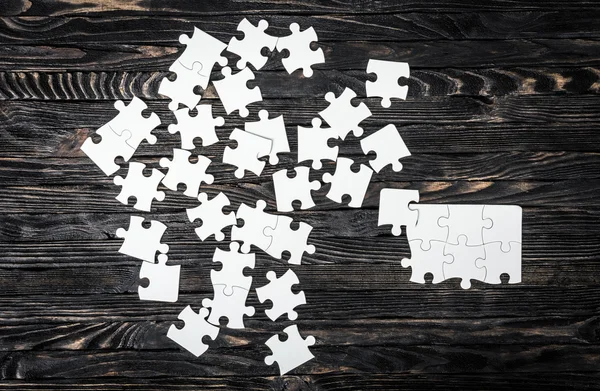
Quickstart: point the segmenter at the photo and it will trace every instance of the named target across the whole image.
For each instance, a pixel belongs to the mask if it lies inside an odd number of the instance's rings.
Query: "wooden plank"
[[[408,62],[413,68],[451,68],[542,66],[562,67],[573,66],[587,66],[596,67],[600,65],[600,42],[595,39],[532,39],[530,40],[467,40],[463,41],[445,40],[415,41],[403,42],[395,41],[379,42],[365,41],[319,42],[318,46],[322,48],[325,54],[326,62],[315,66],[316,70],[365,70],[370,58]],[[175,46],[137,45],[97,43],[77,46],[50,46],[18,45],[0,46],[0,71],[129,71],[165,71],[178,57],[181,47]],[[277,52],[270,55],[271,59],[263,70],[283,70],[280,60],[282,54]],[[227,55],[233,60],[233,55]]]
[[[408,99],[413,100],[433,96],[459,95],[494,97],[517,94],[530,95],[557,93],[599,93],[600,70],[596,67],[546,68],[535,67],[464,69],[421,69],[412,67],[410,79],[406,83],[409,87]],[[131,99],[134,95],[144,99],[156,100],[162,98],[158,93],[159,83],[169,72],[58,72],[54,73],[38,72],[0,72],[0,100],[104,100]],[[256,72],[256,84],[262,87],[263,98],[322,98],[330,90],[340,94],[346,86],[352,89],[361,97],[365,97],[365,83],[367,76],[364,71],[351,71],[323,70],[315,73],[310,80],[297,73],[289,74],[281,71]],[[204,99],[214,99],[218,96],[212,84],[202,93]],[[219,78],[218,71],[212,77]]]
[[[268,33],[274,36],[285,36],[290,34],[288,26],[294,22],[305,28],[313,26],[320,40],[330,41],[351,40],[383,41],[398,40],[402,41],[431,40],[549,38],[600,38],[597,21],[600,16],[598,9],[589,10],[513,12],[426,13],[352,14],[343,13],[318,16],[288,15],[271,15],[267,17],[269,24]],[[266,15],[256,15],[236,15],[179,17],[167,16],[130,16],[88,17],[83,15],[74,17],[0,17],[0,38],[6,45],[54,45],[68,42],[72,45],[83,44],[96,44],[100,39],[103,43],[179,45],[179,34],[192,33],[194,25],[226,43],[234,36],[243,35],[237,32],[237,23],[245,17],[255,24]]]

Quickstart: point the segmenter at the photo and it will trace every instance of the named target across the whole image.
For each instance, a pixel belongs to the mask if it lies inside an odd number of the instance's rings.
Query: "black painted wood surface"
[[[13,390],[84,389],[194,390],[198,389],[267,390],[595,389],[600,381],[600,129],[600,11],[597,1],[436,1],[149,1],[3,0],[0,9],[0,388]],[[364,99],[375,114],[363,124],[367,134],[391,122],[397,125],[413,155],[405,160],[401,174],[387,169],[374,176],[362,210],[328,201],[325,187],[316,194],[317,208],[292,214],[315,227],[311,240],[318,250],[296,269],[309,304],[298,308],[300,330],[316,337],[315,359],[284,377],[262,361],[270,353],[263,341],[293,322],[268,320],[253,291],[248,301],[258,309],[245,330],[223,329],[206,354],[197,359],[165,338],[166,331],[186,303],[198,308],[203,297],[211,296],[209,272],[216,241],[199,242],[184,212],[196,202],[172,191],[146,215],[115,201],[119,189],[78,149],[85,138],[115,115],[114,101],[138,95],[162,118],[156,146],[142,144],[134,158],[153,167],[180,142],[165,129],[174,118],[156,89],[181,47],[177,37],[199,26],[227,43],[244,16],[255,22],[266,17],[272,34],[283,35],[291,22],[315,27],[327,60],[310,79],[284,71],[277,52],[253,83],[261,86],[265,102],[250,105],[252,122],[261,107],[286,118],[291,147],[296,147],[294,125],[306,125],[328,103],[322,98],[327,91],[341,92],[348,85],[364,98],[367,60],[376,58],[410,62],[409,98],[384,110],[375,99]],[[422,202],[512,204],[523,206],[523,284],[498,286],[479,283],[466,292],[453,280],[436,285],[414,285],[399,260],[410,255],[405,237],[396,238],[377,224],[378,192],[385,187],[419,189]],[[131,212],[161,220],[170,227],[163,239],[171,246],[170,261],[183,265],[179,304],[143,302],[137,298],[139,261],[120,254],[116,228],[126,226]],[[195,150],[216,160],[209,171],[216,177],[208,192],[226,191],[236,206],[264,198],[272,212],[275,202],[270,175],[279,168],[295,166],[293,154],[282,158],[278,167],[267,167],[263,176],[235,180],[233,167],[219,162],[225,143]],[[222,141],[246,120],[225,114],[211,85],[203,95],[227,121],[218,134]],[[264,285],[266,270],[286,271],[286,263],[258,253],[253,287]],[[341,155],[366,163],[357,138],[349,137],[341,146]],[[323,172],[333,172],[333,164],[325,164]]]

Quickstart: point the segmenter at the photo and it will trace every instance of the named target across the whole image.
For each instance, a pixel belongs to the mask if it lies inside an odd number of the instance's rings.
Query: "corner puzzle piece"
[[[204,76],[199,73],[201,69],[201,64],[195,62],[190,70],[178,62],[175,62],[169,69],[177,74],[176,78],[173,82],[164,76],[159,86],[159,94],[169,97],[171,101],[167,107],[172,111],[176,111],[180,103],[190,108],[195,107],[201,99],[201,95],[196,94],[194,90],[196,86],[201,86],[204,90],[208,84],[208,76]]]
[[[187,215],[191,223],[197,219],[202,219],[202,227],[195,228],[195,232],[202,241],[206,240],[209,236],[214,234],[216,241],[221,241],[226,237],[222,231],[225,228],[236,224],[235,212],[223,213],[223,207],[230,205],[230,201],[224,193],[220,193],[209,201],[207,193],[200,193],[197,200],[200,201],[201,205],[186,210]]]
[[[466,245],[473,246],[483,245],[483,228],[491,228],[492,224],[490,220],[483,220],[483,205],[448,205],[449,211],[449,217],[440,219],[438,224],[442,227],[448,227],[448,233],[447,242],[451,244],[458,244],[458,237],[463,235],[467,237]]]
[[[418,220],[418,211],[410,209],[410,202],[419,202],[419,193],[417,190],[397,189],[382,189],[380,193],[379,211],[378,218],[378,226],[392,224],[392,235],[399,236],[402,232],[401,226],[406,226],[408,230],[415,226]]]
[[[284,251],[288,251],[291,255],[287,262],[290,264],[300,265],[302,259],[303,253],[313,254],[316,250],[315,246],[307,244],[308,238],[313,227],[301,221],[297,230],[293,230],[291,226],[293,219],[288,216],[277,215],[277,223],[275,228],[269,227],[265,227],[264,234],[272,238],[270,246],[265,251],[274,258],[281,259]]]
[[[194,138],[201,138],[203,147],[213,145],[219,141],[218,137],[216,133],[215,127],[223,126],[225,122],[222,117],[212,117],[212,106],[208,104],[204,105],[196,105],[197,116],[190,116],[190,109],[181,109],[174,112],[175,116],[177,120],[177,124],[170,124],[167,131],[171,134],[179,133],[181,140],[181,148],[188,150],[195,149]]]
[[[361,208],[373,171],[365,165],[361,164],[359,172],[356,173],[352,171],[351,167],[354,162],[352,159],[344,158],[338,158],[334,175],[326,172],[323,176],[323,181],[331,184],[330,190],[327,194],[328,198],[341,204],[343,195],[350,195],[351,199],[348,206],[356,208]]]
[[[227,65],[227,58],[221,55],[227,45],[205,32],[195,27],[192,37],[185,34],[180,35],[179,40],[180,43],[186,45],[186,48],[178,59],[181,64],[188,69],[192,69],[195,63],[201,64],[200,74],[209,77],[216,62],[222,66]]]
[[[482,219],[491,220],[492,224],[490,228],[484,227],[483,232],[483,243],[486,244],[496,242],[501,242],[501,247],[502,251],[507,252],[511,251],[512,243],[521,243],[522,237],[522,208],[514,205],[483,205]]]
[[[159,221],[153,220],[150,221],[150,228],[146,229],[142,225],[144,218],[140,216],[130,216],[130,220],[128,230],[119,227],[116,232],[116,236],[125,239],[118,252],[134,257],[153,264],[155,262],[156,252],[167,253],[169,249],[168,244],[160,243],[163,235],[167,228],[167,226]]]
[[[328,107],[318,114],[328,123],[330,127],[335,129],[338,133],[339,139],[340,137],[343,141],[351,130],[355,137],[359,137],[363,134],[363,130],[359,125],[363,120],[371,116],[371,112],[367,106],[362,102],[357,106],[352,105],[351,100],[356,97],[356,92],[346,87],[342,94],[336,98],[334,92],[329,92],[325,95],[325,99],[330,103]]]
[[[403,166],[398,160],[411,155],[396,127],[392,124],[388,125],[360,141],[362,150],[366,156],[370,151],[376,152],[377,158],[368,162],[377,174],[386,166],[390,163],[395,172],[401,171]]]
[[[432,283],[436,284],[445,280],[444,273],[444,267],[445,263],[450,263],[454,260],[451,255],[444,254],[445,243],[436,241],[430,242],[430,249],[426,251],[422,249],[423,241],[419,239],[417,240],[409,240],[409,244],[411,251],[411,258],[406,258],[402,259],[401,264],[403,268],[411,267],[411,274],[410,281],[416,283],[425,284],[425,274],[430,273],[433,275]]]
[[[367,73],[373,73],[377,74],[377,80],[374,82],[370,81],[366,81],[366,92],[368,97],[382,97],[381,105],[385,108],[391,107],[391,98],[398,98],[405,101],[408,91],[408,86],[402,86],[398,84],[399,77],[409,78],[410,74],[409,64],[405,62],[396,62],[370,59],[367,66]]]
[[[422,240],[420,248],[424,251],[430,250],[430,242],[435,241],[442,242],[446,242],[448,235],[448,227],[443,227],[439,225],[439,219],[443,217],[448,218],[449,214],[449,210],[447,205],[439,204],[409,204],[408,208],[417,212],[418,214],[417,220],[415,225],[407,225],[407,237],[409,241],[414,240]]]
[[[308,347],[313,345],[317,342],[313,336],[309,336],[305,339],[300,336],[297,325],[292,325],[287,327],[283,330],[287,335],[287,339],[282,342],[277,334],[268,339],[265,344],[269,347],[273,354],[266,357],[264,361],[267,365],[271,365],[277,361],[280,372],[280,375],[284,375],[299,366],[314,358]]]
[[[151,209],[153,199],[163,201],[165,197],[165,192],[156,190],[159,184],[165,175],[153,167],[151,177],[144,176],[143,171],[146,168],[145,164],[137,162],[130,162],[126,178],[120,176],[114,177],[114,183],[122,188],[116,199],[123,204],[127,205],[129,197],[133,196],[137,199],[133,207],[136,209],[149,212]]]
[[[237,69],[243,69],[250,63],[257,70],[261,69],[267,62],[268,57],[262,55],[261,50],[266,47],[271,51],[274,50],[278,40],[279,39],[264,32],[268,27],[268,22],[265,20],[260,20],[257,26],[252,25],[245,17],[238,25],[237,30],[244,32],[244,39],[240,40],[233,36],[227,47],[228,51],[238,55],[242,58],[237,63]]]
[[[445,243],[444,255],[451,255],[454,260],[450,263],[443,264],[444,279],[461,278],[460,284],[463,289],[469,289],[471,286],[471,280],[485,281],[486,273],[485,268],[478,268],[475,261],[480,258],[485,258],[485,248],[481,245],[473,246],[467,245],[467,237],[461,234],[458,238],[458,244]]]
[[[254,79],[254,74],[249,68],[245,68],[233,75],[230,67],[223,67],[222,72],[224,79],[213,82],[218,95],[222,102],[227,114],[231,114],[233,111],[238,110],[241,117],[248,117],[249,111],[246,106],[252,103],[262,101],[261,89],[257,86],[251,89],[247,88],[247,82]]]
[[[270,282],[266,285],[256,289],[257,297],[262,304],[268,299],[272,304],[272,308],[265,310],[265,314],[274,322],[282,315],[286,313],[289,320],[297,320],[298,314],[294,309],[300,305],[307,304],[303,290],[297,293],[292,293],[291,286],[299,284],[298,276],[289,268],[288,271],[278,279],[275,272],[269,271],[266,276]]]
[[[242,130],[235,128],[228,139],[237,141],[237,146],[234,150],[228,146],[224,149],[222,162],[236,166],[235,176],[240,179],[244,177],[246,169],[251,172],[260,177],[266,162],[258,160],[258,158],[268,155],[271,150],[272,141],[270,140]]]
[[[218,248],[215,249],[212,262],[220,262],[222,266],[221,270],[210,270],[211,281],[216,292],[218,286],[224,286],[223,290],[225,295],[229,296],[233,294],[233,287],[249,290],[252,283],[252,277],[243,274],[245,268],[253,269],[255,266],[255,253],[245,254],[238,252],[240,245],[236,242],[231,242],[229,251],[224,251]]]
[[[254,209],[242,203],[238,209],[236,215],[236,219],[242,219],[244,223],[243,227],[235,226],[232,229],[231,237],[233,241],[242,241],[241,252],[249,253],[252,244],[264,251],[270,246],[272,238],[265,235],[264,232],[265,228],[270,227],[275,228],[277,224],[277,216],[264,212],[266,206],[266,202],[262,200],[258,200]]]
[[[294,210],[292,204],[293,201],[298,200],[301,202],[301,209],[307,209],[312,208],[315,204],[312,198],[311,191],[315,191],[320,189],[321,185],[317,180],[309,181],[309,173],[310,169],[307,167],[294,167],[296,174],[294,178],[289,178],[287,174],[287,169],[283,169],[273,174],[273,180],[278,212],[290,212]]]
[[[123,101],[119,100],[114,103],[114,106],[120,113],[107,123],[116,134],[122,135],[124,131],[130,132],[130,136],[126,141],[134,150],[138,148],[142,141],[145,140],[150,144],[155,144],[157,140],[156,136],[151,134],[152,130],[161,124],[160,119],[156,113],[152,113],[146,118],[141,113],[149,107],[140,99],[135,96],[126,107]]]
[[[159,162],[160,166],[165,168],[168,167],[168,172],[162,181],[169,190],[177,191],[178,184],[182,183],[186,185],[186,190],[182,193],[189,197],[197,198],[201,182],[212,184],[214,180],[214,176],[205,172],[211,163],[210,159],[202,155],[197,156],[198,159],[196,163],[191,163],[189,160],[192,152],[180,149],[173,149],[173,159],[162,158]]]
[[[181,265],[166,265],[168,257],[161,253],[158,257],[158,263],[154,264],[144,262],[141,267],[139,275],[141,279],[148,279],[149,285],[146,287],[138,286],[138,293],[140,300],[144,300],[166,302],[176,302],[178,298],[180,277],[180,273]]]
[[[228,320],[227,327],[234,329],[244,329],[244,315],[251,317],[255,312],[255,308],[250,306],[246,307],[245,304],[249,291],[238,287],[233,287],[233,293],[227,296],[224,289],[220,289],[218,285],[213,285],[214,289],[214,299],[203,298],[202,305],[211,309],[211,313],[207,321],[218,326],[221,317],[226,317]],[[222,285],[223,288],[226,286]]]
[[[278,164],[279,160],[277,154],[280,153],[290,152],[290,151],[283,115],[270,119],[269,118],[269,114],[267,110],[260,110],[258,114],[260,119],[258,122],[245,122],[245,131],[273,141],[269,155],[269,162],[272,166]]]
[[[178,315],[178,319],[185,322],[184,328],[178,329],[173,323],[168,330],[167,337],[175,342],[193,354],[198,357],[208,350],[208,346],[201,341],[203,337],[208,336],[214,341],[219,333],[219,328],[205,321],[209,314],[209,310],[205,308],[201,308],[199,313],[194,312],[189,305]]]
[[[312,50],[310,47],[311,42],[318,42],[318,36],[312,27],[300,32],[300,26],[296,23],[292,23],[289,28],[291,32],[291,35],[279,38],[276,45],[278,52],[287,49],[289,52],[289,57],[281,59],[284,67],[289,74],[293,73],[296,69],[302,69],[304,77],[310,77],[314,74],[311,66],[325,62],[324,54],[322,49]]]
[[[331,147],[327,146],[330,139],[338,139],[338,132],[332,128],[321,128],[322,122],[319,118],[313,118],[311,122],[312,128],[298,126],[298,163],[308,160],[312,160],[312,168],[319,171],[322,167],[321,160],[327,160],[336,161],[339,150],[339,146]]]
[[[133,155],[135,151],[127,142],[131,135],[130,131],[125,131],[120,135],[116,134],[109,125],[104,125],[95,132],[102,137],[100,143],[94,143],[91,137],[88,137],[83,143],[80,148],[107,176],[111,175],[119,170],[120,166],[115,163],[115,159],[120,156],[127,162]]]
[[[500,242],[484,243],[485,259],[476,259],[476,266],[479,268],[484,268],[486,272],[484,282],[491,284],[501,284],[500,276],[504,273],[508,274],[510,278],[508,283],[513,284],[521,282],[522,259],[521,250],[521,243],[515,242],[510,242],[510,251],[504,252],[501,247],[504,244]]]

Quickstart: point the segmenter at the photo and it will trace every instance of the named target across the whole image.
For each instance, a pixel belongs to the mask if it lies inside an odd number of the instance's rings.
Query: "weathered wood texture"
[[[3,0],[0,9],[0,389],[21,390],[213,389],[250,390],[481,390],[543,390],[595,389],[600,379],[600,41],[600,8],[596,1],[530,1],[500,0],[475,3],[469,0],[409,1],[157,1]],[[307,125],[327,104],[323,95],[351,87],[374,113],[362,126],[368,134],[391,122],[397,125],[413,155],[403,160],[404,168],[399,174],[386,169],[374,176],[362,209],[352,209],[326,199],[327,186],[315,193],[317,208],[292,214],[315,227],[310,240],[318,250],[296,269],[309,304],[298,308],[300,330],[317,338],[314,360],[283,378],[262,361],[269,352],[263,341],[293,322],[270,322],[253,291],[247,302],[258,310],[244,330],[223,329],[206,354],[197,359],[167,340],[165,333],[186,303],[197,309],[203,297],[211,297],[210,272],[216,241],[199,242],[184,212],[196,202],[172,191],[145,216],[166,222],[170,261],[182,265],[180,302],[175,304],[138,301],[139,261],[118,253],[116,229],[127,225],[132,209],[114,200],[119,189],[78,150],[82,142],[115,114],[114,101],[141,96],[164,123],[157,129],[158,144],[140,146],[134,158],[154,168],[180,141],[165,128],[174,118],[157,87],[182,47],[177,38],[197,25],[227,42],[244,16],[254,22],[267,17],[271,34],[284,35],[291,22],[316,29],[328,62],[316,66],[313,78],[284,72],[280,53],[271,53],[269,65],[250,84],[260,85],[265,101],[251,105],[248,119],[226,114],[212,85],[202,95],[227,122],[218,132],[222,144],[196,150],[213,158],[214,184],[205,187],[211,195],[224,190],[232,201],[231,210],[260,198],[274,211],[275,201],[270,175],[278,169],[295,166],[295,155],[283,156],[278,166],[267,166],[263,177],[234,178],[233,167],[219,162],[231,130],[257,118],[259,108],[285,116],[292,151],[297,147],[295,125]],[[523,206],[523,284],[477,284],[465,292],[454,279],[437,285],[412,284],[400,261],[411,254],[405,236],[393,237],[386,227],[377,227],[378,193],[384,187],[419,189],[422,202],[516,204]],[[405,61],[411,64],[408,99],[384,110],[377,99],[365,99],[366,65],[369,57]],[[267,270],[284,273],[288,264],[258,252],[253,286],[265,285]],[[340,154],[366,164],[358,139],[350,137],[340,145]],[[335,167],[325,163],[323,171],[310,173],[315,180]]]

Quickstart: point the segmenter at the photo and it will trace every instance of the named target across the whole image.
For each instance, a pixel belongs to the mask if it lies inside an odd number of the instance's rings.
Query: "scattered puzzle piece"
[[[302,257],[304,252],[312,254],[316,251],[315,246],[306,244],[313,227],[300,221],[298,229],[294,230],[290,227],[293,221],[292,217],[279,215],[277,218],[276,228],[266,227],[264,234],[272,238],[270,246],[265,250],[268,254],[277,259],[282,259],[283,252],[286,251],[290,253],[290,257],[288,263],[297,265],[301,264]]]
[[[314,345],[316,341],[313,336],[309,336],[305,339],[300,336],[297,325],[287,326],[283,331],[287,334],[287,339],[282,342],[277,334],[268,339],[265,344],[270,348],[273,354],[266,357],[264,361],[267,365],[271,365],[276,361],[282,376],[299,366],[314,358],[308,347]]]
[[[114,177],[114,183],[122,188],[116,199],[123,204],[128,205],[128,199],[132,196],[136,197],[136,202],[133,207],[136,209],[149,212],[151,209],[153,199],[163,201],[165,197],[165,192],[156,190],[159,184],[165,175],[156,169],[152,169],[152,173],[150,177],[144,176],[143,171],[146,167],[145,164],[137,162],[130,162],[127,174],[125,179],[120,176]]]
[[[391,107],[391,98],[398,98],[405,101],[408,91],[408,85],[401,86],[398,83],[400,77],[409,78],[410,74],[409,64],[404,62],[396,62],[370,59],[367,66],[367,72],[377,74],[377,79],[375,82],[369,81],[365,82],[367,97],[382,97],[381,105],[385,108]]]
[[[411,275],[410,282],[425,284],[425,274],[430,273],[433,275],[432,283],[436,284],[445,280],[444,273],[444,263],[450,263],[454,260],[451,255],[444,254],[445,242],[432,241],[429,245],[429,250],[422,250],[423,244],[421,240],[410,240],[409,244],[411,251],[411,259],[406,258],[402,259],[401,264],[403,268],[411,267]]]
[[[128,230],[121,228],[117,229],[116,234],[118,238],[124,238],[123,243],[118,251],[123,254],[131,256],[153,264],[155,262],[156,252],[167,253],[169,249],[169,245],[161,243],[162,237],[168,226],[156,220],[150,220],[150,228],[146,229],[142,225],[144,218],[140,216],[130,216],[130,220]]]
[[[220,193],[209,201],[207,193],[199,193],[198,198],[202,205],[185,210],[191,223],[197,219],[202,219],[202,226],[194,229],[197,235],[202,241],[206,240],[209,236],[214,234],[215,240],[222,241],[225,237],[222,229],[236,224],[235,212],[223,213],[223,207],[230,205],[230,201],[224,193]]]
[[[268,155],[271,150],[271,140],[267,139],[245,131],[235,128],[230,136],[230,140],[235,140],[238,146],[234,149],[226,147],[223,154],[223,162],[238,167],[234,174],[238,178],[243,178],[246,170],[251,172],[258,176],[260,176],[266,163],[257,159],[259,158]]]
[[[318,114],[326,121],[329,126],[337,131],[340,139],[344,140],[351,130],[355,137],[359,137],[363,134],[363,130],[359,125],[362,121],[371,116],[371,112],[367,106],[362,102],[357,106],[352,105],[351,100],[356,97],[356,93],[349,88],[345,88],[342,94],[336,98],[334,92],[329,92],[325,95],[325,99],[330,103],[328,107]]]
[[[167,337],[175,342],[193,354],[198,357],[208,350],[208,345],[202,342],[203,337],[208,336],[215,341],[220,328],[205,321],[209,314],[209,310],[205,308],[201,308],[199,313],[194,312],[189,305],[179,314],[178,318],[186,323],[183,328],[179,329],[174,325],[171,325],[167,333]]]
[[[222,66],[227,65],[227,58],[221,55],[227,45],[203,31],[195,27],[192,37],[185,34],[180,35],[179,40],[180,43],[186,45],[186,48],[177,61],[188,69],[192,69],[195,63],[200,64],[201,68],[199,70],[200,74],[209,77],[216,62]],[[205,84],[202,88],[206,88]]]
[[[181,149],[192,150],[195,148],[194,139],[201,138],[203,147],[213,145],[219,141],[218,137],[216,133],[215,127],[223,126],[225,122],[222,117],[212,117],[212,105],[205,104],[196,106],[197,115],[190,116],[190,109],[181,109],[174,112],[175,116],[177,120],[177,124],[170,124],[167,131],[171,134],[179,133],[181,138]]]
[[[327,160],[336,161],[339,150],[339,146],[331,147],[327,146],[330,139],[338,139],[338,132],[332,128],[321,128],[322,122],[319,118],[313,118],[311,123],[312,127],[309,128],[298,126],[298,163],[309,160],[312,160],[312,168],[319,171],[322,167],[321,160]]]
[[[467,244],[467,237],[461,234],[458,238],[458,244],[445,243],[444,255],[452,255],[453,261],[449,263],[445,263],[443,270],[445,279],[457,278],[461,279],[461,287],[468,290],[471,286],[471,280],[485,281],[486,272],[485,268],[480,268],[476,266],[476,260],[480,258],[485,258],[485,251],[482,245],[471,246]]]
[[[262,110],[258,113],[260,121],[256,122],[245,122],[245,128],[246,132],[271,140],[272,144],[269,154],[269,162],[272,166],[278,164],[279,160],[277,154],[280,153],[290,152],[284,120],[282,115],[271,119],[269,119],[269,114],[267,110]]]
[[[241,117],[246,117],[250,114],[246,106],[252,103],[262,101],[261,89],[257,86],[251,89],[247,88],[247,82],[254,79],[254,74],[249,68],[245,68],[234,75],[230,67],[226,67],[222,69],[224,79],[212,82],[214,86],[227,114],[231,114],[233,111],[238,110]]]
[[[231,242],[229,251],[224,251],[217,248],[213,256],[213,262],[219,262],[223,265],[221,270],[211,270],[211,281],[216,292],[218,286],[222,286],[225,294],[229,296],[233,294],[233,287],[249,290],[252,283],[252,277],[242,274],[245,268],[253,269],[255,265],[255,254],[245,254],[238,252],[240,245],[236,242]]]
[[[267,300],[271,301],[273,305],[271,309],[264,310],[266,314],[272,321],[276,321],[282,314],[287,314],[289,320],[297,320],[298,314],[294,309],[300,305],[306,304],[305,296],[303,291],[298,292],[297,294],[293,293],[291,289],[292,285],[300,284],[296,274],[289,269],[282,277],[278,279],[274,271],[269,271],[266,276],[270,282],[266,285],[255,289],[260,302],[263,303]]]
[[[183,104],[189,108],[195,107],[201,99],[201,95],[196,94],[194,90],[196,86],[203,86],[202,89],[207,87],[209,78],[200,74],[202,66],[198,63],[194,63],[190,70],[180,63],[176,61],[169,69],[177,75],[173,82],[166,77],[163,78],[159,86],[158,93],[172,99],[168,106],[171,111],[177,111],[179,104]]]
[[[412,227],[416,225],[418,218],[418,212],[409,207],[410,202],[419,202],[419,193],[417,190],[397,189],[382,189],[380,193],[379,211],[378,218],[378,226],[392,224],[392,235],[399,236],[402,232],[401,226]]]
[[[212,309],[207,321],[215,325],[219,325],[219,321],[222,316],[228,319],[227,327],[234,329],[244,329],[244,315],[251,317],[255,312],[254,307],[245,305],[249,291],[238,287],[233,287],[233,292],[230,296],[225,294],[225,289],[220,289],[220,287],[226,288],[223,286],[213,285],[214,289],[214,299],[210,299],[206,298],[202,301],[202,305]]]
[[[158,257],[158,263],[150,263],[144,262],[140,269],[140,279],[148,279],[149,285],[146,287],[138,286],[138,292],[140,300],[145,300],[167,302],[176,302],[178,298],[179,289],[180,273],[181,265],[166,265],[168,257],[161,253]]]
[[[168,167],[168,172],[162,181],[165,186],[171,190],[177,191],[177,186],[181,183],[186,185],[186,190],[182,193],[189,197],[197,198],[200,187],[201,181],[211,185],[215,179],[212,175],[205,172],[211,163],[211,159],[198,154],[196,164],[189,161],[192,152],[180,149],[173,149],[173,159],[162,158],[159,163],[161,167]]]
[[[366,137],[360,141],[362,150],[365,155],[372,151],[376,152],[377,158],[368,162],[377,174],[386,166],[390,163],[395,172],[401,171],[403,165],[398,161],[403,158],[411,155],[401,136],[393,124],[389,124],[378,131]]]
[[[372,175],[373,171],[365,165],[360,164],[360,170],[356,173],[352,171],[353,160],[346,158],[337,158],[336,170],[334,174],[326,173],[323,176],[323,181],[332,185],[326,197],[341,204],[343,195],[350,195],[351,199],[348,206],[356,208],[361,207]]]
[[[125,131],[129,132],[130,136],[126,141],[134,150],[138,148],[142,141],[146,140],[150,144],[156,144],[157,138],[151,132],[161,123],[160,119],[156,113],[151,113],[147,118],[142,115],[142,112],[147,109],[147,106],[140,98],[134,97],[126,107],[123,101],[119,100],[115,102],[114,106],[120,113],[107,123],[116,134],[121,135]]]
[[[107,176],[112,174],[119,170],[120,166],[115,163],[115,159],[120,156],[127,162],[133,155],[135,151],[127,142],[131,135],[130,131],[125,131],[120,135],[116,134],[109,125],[104,125],[95,132],[102,137],[100,143],[94,143],[90,136],[86,139],[80,148]]]
[[[236,219],[242,219],[244,223],[243,227],[233,226],[231,236],[233,241],[239,241],[243,242],[241,249],[243,253],[249,253],[252,244],[264,251],[271,245],[271,237],[266,236],[264,233],[265,228],[270,227],[275,228],[277,224],[277,216],[264,212],[266,205],[266,201],[258,200],[254,209],[245,204],[241,204],[236,214]]]
[[[249,62],[256,70],[261,69],[267,62],[268,57],[262,55],[261,50],[265,47],[272,51],[274,50],[278,40],[279,39],[264,32],[268,27],[268,22],[265,20],[260,20],[257,27],[253,25],[245,18],[238,24],[237,31],[244,31],[244,39],[240,40],[234,37],[230,40],[227,50],[241,57],[237,64],[237,69],[244,69]]]
[[[281,60],[284,67],[289,74],[293,73],[296,69],[302,69],[304,77],[311,77],[313,74],[312,66],[321,63],[325,62],[324,54],[322,49],[312,50],[310,47],[311,42],[317,42],[318,38],[316,33],[312,27],[300,32],[300,26],[296,23],[292,23],[289,28],[292,34],[288,36],[279,38],[276,45],[278,51],[288,50],[289,56]]]
[[[286,212],[293,211],[292,201],[299,200],[301,203],[301,209],[307,209],[312,208],[315,204],[312,198],[311,192],[320,189],[321,185],[318,181],[309,181],[309,167],[295,167],[296,176],[290,179],[287,174],[287,169],[283,169],[273,174],[273,181],[277,204],[277,210]]]

